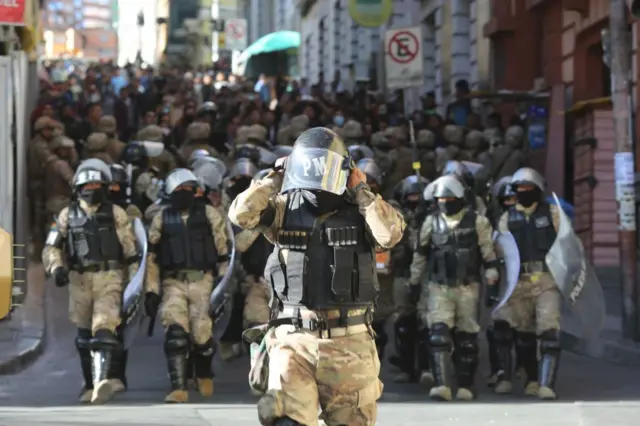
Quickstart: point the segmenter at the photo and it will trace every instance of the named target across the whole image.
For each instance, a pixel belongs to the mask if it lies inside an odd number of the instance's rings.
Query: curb
[[[8,353],[0,354],[0,375],[6,375],[18,373],[30,365],[44,352],[46,332],[45,321],[45,278],[41,265],[36,264],[29,267],[27,297],[23,306],[19,307],[15,315],[20,317],[22,324],[14,349]]]
[[[564,349],[582,355],[612,363],[634,367],[640,366],[640,347],[635,343],[600,340],[593,342],[588,341],[563,332],[561,336],[561,342]]]

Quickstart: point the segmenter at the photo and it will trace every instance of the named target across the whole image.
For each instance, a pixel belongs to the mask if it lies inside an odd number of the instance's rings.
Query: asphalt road
[[[127,393],[119,395],[108,405],[96,407],[78,405],[76,401],[81,381],[77,357],[73,344],[75,332],[67,320],[67,292],[50,286],[47,295],[48,339],[46,352],[34,365],[16,376],[0,376],[0,426],[83,425],[174,425],[187,426],[224,425],[251,426],[258,425],[255,406],[256,398],[251,395],[246,384],[247,358],[239,359],[229,363],[216,362],[216,393],[210,401],[205,401],[195,395],[191,403],[183,405],[166,405],[161,402],[168,386],[160,329],[152,339],[141,338],[130,354],[128,373],[130,389]],[[545,403],[519,396],[498,397],[482,386],[478,401],[470,403],[436,403],[429,401],[425,392],[416,384],[393,384],[388,378],[390,372],[384,370],[385,392],[379,406],[378,425],[400,426],[435,425],[584,426],[640,425],[640,367],[633,369],[608,364],[565,352],[562,362],[558,390],[560,401]]]

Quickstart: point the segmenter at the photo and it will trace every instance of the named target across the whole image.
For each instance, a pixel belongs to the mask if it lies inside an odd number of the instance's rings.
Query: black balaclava
[[[101,203],[105,198],[106,193],[104,185],[97,188],[87,188],[87,184],[86,186],[81,187],[78,194],[79,198],[91,205],[96,205]]]
[[[438,200],[438,206],[441,212],[447,216],[452,216],[458,213],[463,209],[465,205],[465,200],[457,198],[452,200]]]
[[[523,191],[517,191],[516,194],[517,202],[521,205],[526,208],[530,207],[534,204],[541,201],[542,197],[542,192],[539,188],[535,187],[534,189]]]
[[[171,206],[177,210],[182,211],[186,211],[190,209],[194,203],[195,195],[193,188],[184,188],[173,191],[170,195]]]
[[[340,209],[346,202],[343,195],[337,195],[329,192],[317,190],[319,191],[300,190],[304,199],[310,203],[312,207],[312,209],[316,216],[320,216]]]

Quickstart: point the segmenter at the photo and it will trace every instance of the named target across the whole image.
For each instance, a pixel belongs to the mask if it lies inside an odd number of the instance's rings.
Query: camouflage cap
[[[75,144],[73,140],[65,136],[61,135],[61,136],[54,137],[49,146],[50,146],[51,149],[66,148],[74,148]]]
[[[506,143],[512,146],[519,146],[523,142],[524,136],[524,129],[520,126],[514,125],[516,126],[511,126],[506,130],[504,139]]]
[[[348,120],[345,124],[342,130],[341,134],[344,138],[353,139],[358,139],[362,137],[363,132],[362,125],[358,121],[352,120]]]
[[[443,134],[444,138],[448,143],[456,145],[461,145],[464,141],[464,129],[462,126],[452,125],[445,126]]]
[[[371,138],[371,140],[372,146],[377,147],[386,147],[388,144],[388,140],[386,135],[384,131],[381,131],[374,133]]]
[[[46,116],[44,116],[39,118],[35,121],[34,128],[35,131],[40,131],[46,128],[53,128],[53,121],[50,117]]]
[[[187,127],[186,132],[186,138],[188,141],[205,140],[209,138],[211,131],[210,125],[208,123],[198,122],[194,122]]]
[[[285,126],[280,128],[279,127],[276,137],[276,141],[278,145],[281,145],[285,146],[290,145],[290,139],[291,127],[289,126]]]
[[[101,117],[99,121],[97,126],[97,130],[100,132],[107,133],[115,133],[116,131],[116,121],[114,117],[109,115],[108,115]]]
[[[109,141],[108,136],[104,133],[98,132],[94,132],[89,135],[86,142],[86,148],[92,151],[96,151],[104,149],[108,145]]]
[[[236,132],[235,144],[243,144],[247,142],[250,128],[250,126],[239,126]]]
[[[162,128],[156,125],[149,125],[137,132],[136,139],[139,141],[150,141],[159,142],[163,141],[164,137],[164,133]]]
[[[254,124],[248,128],[247,133],[247,140],[254,140],[262,143],[266,141],[267,136],[267,132],[266,128],[258,124]]]
[[[306,115],[302,114],[294,117],[291,120],[291,126],[297,129],[302,129],[301,133],[309,128],[310,122],[309,117]]]
[[[465,148],[470,149],[477,149],[481,146],[484,141],[484,135],[482,131],[476,130],[471,130],[466,135],[464,144]]]
[[[435,147],[435,135],[432,131],[425,129],[420,130],[417,136],[416,143],[419,148],[423,148],[427,149]]]

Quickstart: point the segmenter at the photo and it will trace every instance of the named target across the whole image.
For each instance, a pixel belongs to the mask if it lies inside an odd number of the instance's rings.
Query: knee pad
[[[513,330],[509,323],[505,321],[495,321],[493,327],[493,337],[495,342],[502,345],[508,344],[510,345],[514,338]]]
[[[456,335],[456,350],[465,355],[470,355],[477,356],[479,351],[476,333],[471,333],[458,332]]]
[[[429,343],[431,347],[434,351],[446,351],[450,350],[452,342],[452,337],[450,328],[446,324],[442,323],[436,323],[431,327],[430,334]]]
[[[91,341],[91,350],[114,350],[120,348],[120,343],[116,336],[112,331],[104,329],[100,329],[95,332],[93,339]]]
[[[189,334],[180,326],[172,323],[168,328],[165,334],[164,350],[166,355],[180,355],[188,353],[190,347]]]
[[[535,334],[531,333],[526,333],[518,332],[515,337],[516,337],[516,343],[517,347],[524,349],[530,349],[534,350],[537,349],[537,338]]]
[[[206,343],[201,345],[193,343],[193,350],[194,354],[205,357],[212,356],[214,355],[215,351],[215,346],[213,341],[212,339],[207,342]]]
[[[548,354],[556,354],[561,351],[560,334],[558,330],[553,329],[544,331],[540,336],[540,352]]]
[[[273,426],[306,426],[288,417],[282,417],[284,418],[280,418],[276,419],[273,423]]]

